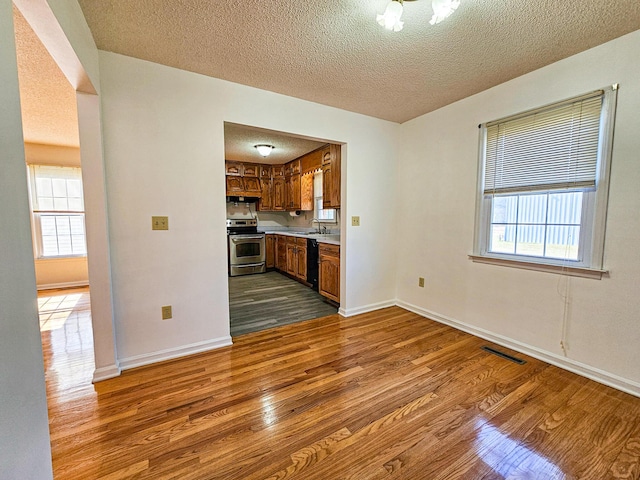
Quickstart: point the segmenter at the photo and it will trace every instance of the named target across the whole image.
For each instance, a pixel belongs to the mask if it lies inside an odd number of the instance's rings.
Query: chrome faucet
[[[312,229],[313,227],[313,223],[314,221],[318,223],[318,228],[317,233],[320,234],[322,233],[321,228],[321,224],[319,220],[315,218],[313,218],[312,221]]]

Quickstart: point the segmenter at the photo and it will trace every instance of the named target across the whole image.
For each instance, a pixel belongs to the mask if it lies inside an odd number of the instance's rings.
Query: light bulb
[[[392,0],[387,6],[385,10],[384,14],[378,14],[376,18],[377,22],[387,30],[391,30],[397,32],[403,29],[403,22],[399,20],[403,11],[403,7],[399,0]]]
[[[458,8],[460,4],[460,0],[432,0],[433,16],[429,23],[432,25],[438,24],[439,23],[448,17]]]

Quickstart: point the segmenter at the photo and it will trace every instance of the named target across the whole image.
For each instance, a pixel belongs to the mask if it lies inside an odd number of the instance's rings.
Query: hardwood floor
[[[327,303],[322,296],[310,288],[277,272],[273,271],[262,274],[229,277],[230,321],[231,333],[233,337],[239,335],[285,325],[301,321],[325,316],[337,313],[337,308]]]
[[[78,358],[66,361],[63,347],[45,345],[53,462],[56,479],[303,479],[307,480],[348,479],[583,479],[640,479],[640,399],[620,392],[523,355],[493,346],[528,361],[522,366],[481,350],[485,341],[395,307],[346,319],[336,315],[238,337],[232,347],[124,372],[120,377],[91,386]],[[67,342],[65,335],[43,332],[43,342]],[[57,379],[68,369],[64,383]],[[76,354],[73,347],[67,352],[72,359]]]

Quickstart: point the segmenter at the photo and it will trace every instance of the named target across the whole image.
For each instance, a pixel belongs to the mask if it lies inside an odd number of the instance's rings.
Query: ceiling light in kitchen
[[[378,14],[376,18],[378,23],[386,29],[397,32],[403,29],[403,22],[399,20],[403,11],[403,0],[392,0],[386,7],[384,14]]]
[[[439,23],[448,17],[458,8],[460,4],[460,0],[433,0],[432,3],[433,12],[434,12],[433,16],[429,23],[432,25],[438,24]]]
[[[261,156],[266,157],[270,155],[271,151],[275,148],[273,145],[263,144],[258,144],[260,145],[255,145],[255,147],[258,151]]]

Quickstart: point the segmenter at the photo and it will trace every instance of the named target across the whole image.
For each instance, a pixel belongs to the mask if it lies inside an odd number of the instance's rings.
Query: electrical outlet
[[[171,319],[172,317],[172,307],[170,306],[162,306],[162,319],[164,320]]]
[[[424,287],[425,285],[425,281],[424,277],[419,277],[418,282],[418,286],[420,287]]]
[[[166,216],[152,216],[152,230],[168,230],[168,217]]]
[[[352,216],[352,226],[360,226],[360,217],[358,216]]]

